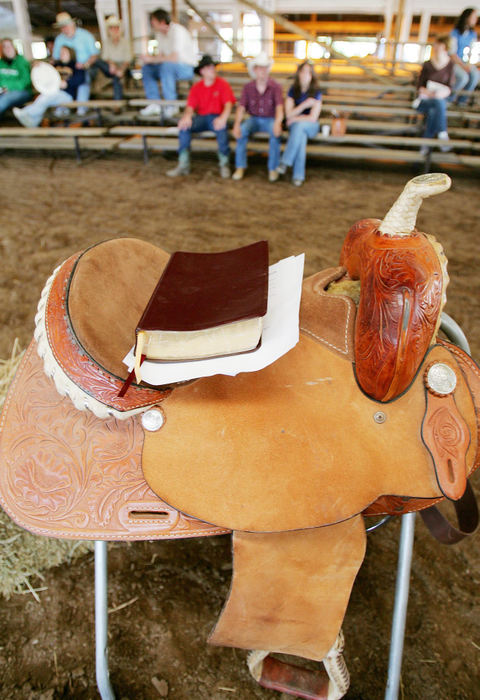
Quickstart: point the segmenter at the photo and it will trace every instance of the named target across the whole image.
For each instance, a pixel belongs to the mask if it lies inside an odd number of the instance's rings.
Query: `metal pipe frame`
[[[97,686],[102,700],[115,700],[115,696],[110,683],[108,663],[108,589],[107,541],[96,541],[95,542],[95,630],[96,652],[96,674]]]

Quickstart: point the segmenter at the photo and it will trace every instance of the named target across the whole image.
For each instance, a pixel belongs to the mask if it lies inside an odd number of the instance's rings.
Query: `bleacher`
[[[321,129],[317,137],[308,143],[307,152],[309,158],[315,159],[404,162],[415,164],[427,172],[433,164],[437,167],[457,166],[475,168],[480,167],[480,103],[477,90],[466,108],[449,107],[448,118],[451,150],[447,153],[440,151],[444,143],[436,139],[422,138],[423,118],[411,105],[415,92],[414,84],[380,83],[359,81],[320,80],[323,98],[320,125],[330,127],[330,134]],[[139,151],[147,163],[150,153],[176,152],[178,146],[178,131],[175,125],[163,118],[162,109],[173,106],[181,111],[185,105],[185,99],[171,101],[157,100],[162,112],[159,117],[145,118],[140,115],[141,108],[152,102],[143,98],[140,89],[127,95],[128,99],[117,101],[102,98],[83,103],[71,103],[71,116],[55,122],[51,114],[49,124],[32,130],[17,126],[0,126],[0,151],[28,149],[74,151],[79,162],[88,151],[97,153]],[[192,151],[216,151],[214,133],[206,133],[192,141]],[[248,78],[246,73],[222,73],[230,81],[237,97]],[[253,153],[267,153],[268,140],[260,135],[250,141],[249,150]],[[274,78],[283,84],[285,94],[291,82],[291,74],[275,74]],[[346,134],[334,136],[337,119],[346,119]],[[80,106],[88,112],[80,118],[75,111]],[[181,84],[180,89],[186,97],[189,85]],[[428,149],[426,153],[421,152],[422,146]],[[285,130],[284,140],[289,136]]]

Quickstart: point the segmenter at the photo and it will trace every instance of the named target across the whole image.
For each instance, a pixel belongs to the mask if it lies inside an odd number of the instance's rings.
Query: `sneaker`
[[[279,174],[277,170],[271,170],[273,171],[269,171],[268,178],[269,182],[271,182],[272,183],[277,181],[279,177]]]
[[[277,167],[276,172],[280,175],[285,175],[287,171],[287,165],[283,163],[279,163],[281,164]]]
[[[297,179],[293,179],[292,182],[293,185],[297,187],[299,187],[303,185],[303,180]]]
[[[173,178],[176,177],[189,175],[190,171],[189,167],[180,163],[178,163],[176,167],[172,169],[166,171],[166,175]]]
[[[238,181],[243,179],[245,170],[244,168],[236,168],[236,169],[232,177],[233,180]]]
[[[26,128],[32,128],[36,126],[31,116],[27,113],[25,113],[23,109],[17,107],[13,107],[12,111],[17,120]]]
[[[179,111],[177,107],[168,105],[162,108],[162,115],[164,119],[169,120],[176,120],[179,116]],[[148,105],[151,106],[155,107],[158,105]],[[140,113],[143,113],[143,109],[142,112]]]
[[[437,138],[442,141],[448,142],[449,138],[449,136],[447,132],[446,131],[442,131],[437,134]],[[451,151],[451,146],[447,143],[444,145],[440,146],[440,151],[443,152],[447,152]]]
[[[229,166],[225,164],[226,165],[221,165],[219,166],[221,178],[225,179],[229,179],[231,176],[231,171]]]
[[[140,115],[146,117],[160,116],[161,112],[161,108],[160,105],[156,104],[150,104],[140,110]]]

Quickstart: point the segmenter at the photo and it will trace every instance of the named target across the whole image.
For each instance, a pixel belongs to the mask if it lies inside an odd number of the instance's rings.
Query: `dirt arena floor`
[[[157,155],[144,167],[139,158],[110,156],[77,166],[69,156],[2,155],[0,161],[1,201],[0,357],[8,357],[15,336],[25,345],[31,340],[35,310],[41,290],[53,268],[74,252],[110,237],[136,236],[172,250],[219,251],[268,237],[272,261],[305,251],[307,275],[337,263],[342,242],[351,224],[361,217],[382,217],[414,171],[383,166],[319,165],[309,170],[306,185],[298,190],[285,181],[272,185],[266,181],[265,161],[254,161],[244,182],[219,181],[215,160],[197,157],[191,177],[173,182],[163,175],[170,162]],[[165,697],[175,700],[241,700],[277,698],[281,695],[260,688],[247,673],[244,651],[206,646],[206,638],[220,611],[229,587],[232,563],[228,536],[200,540],[110,545],[110,662],[112,683],[119,700],[147,700]],[[480,536],[450,548],[435,543],[418,517],[402,673],[401,698],[447,700],[480,698]],[[0,698],[13,699],[96,698],[93,589],[93,555],[87,555],[73,565],[47,571],[37,603],[31,596],[17,595],[0,602]],[[355,584],[345,622],[346,658],[352,678],[348,699],[373,700],[384,697],[399,529],[397,520],[369,536],[366,559]],[[423,203],[418,227],[437,236],[447,252],[451,280],[446,311],[460,323],[470,340],[473,356],[480,360],[479,177],[453,173],[452,191]]]

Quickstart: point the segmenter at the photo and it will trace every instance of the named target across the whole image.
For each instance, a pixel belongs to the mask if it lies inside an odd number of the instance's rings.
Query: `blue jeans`
[[[46,110],[51,107],[68,104],[73,99],[71,95],[63,90],[60,90],[50,95],[42,94],[38,95],[35,100],[24,108],[24,113],[28,114],[33,119],[35,126],[39,125]]]
[[[189,129],[179,131],[179,153],[190,148],[192,134],[205,131],[214,131],[217,140],[219,152],[223,155],[228,156],[230,152],[229,145],[229,140],[227,128],[219,130],[215,130],[213,126],[213,121],[219,115],[213,114],[208,115],[197,115],[193,118],[192,127]]]
[[[241,137],[237,140],[235,160],[236,168],[247,168],[247,144],[250,136],[258,132],[267,132],[270,136],[269,144],[268,167],[269,171],[275,170],[278,167],[280,155],[280,137],[275,136],[273,132],[274,118],[251,116],[241,124]]]
[[[426,99],[422,99],[416,110],[426,116],[424,136],[428,138],[432,138],[436,137],[438,133],[447,130],[447,103],[445,99],[433,98]]]
[[[85,82],[77,87],[76,100],[79,101],[89,101],[90,96],[91,79],[89,70],[85,70]],[[82,109],[84,111],[87,109],[85,108],[78,108],[78,113],[81,113]]]
[[[452,93],[449,97],[449,101],[454,101],[457,91],[464,90],[473,91],[479,82],[480,75],[478,70],[475,65],[470,65],[470,73],[457,64],[454,64],[454,71],[455,81]],[[458,104],[464,104],[468,101],[468,96],[461,96],[456,100]]]
[[[112,78],[113,86],[113,94],[115,100],[121,100],[123,97],[123,90],[122,83],[119,77],[110,73],[109,66],[108,62],[107,62],[102,59],[97,59],[90,70],[91,78],[94,80],[99,69],[106,77]]]
[[[308,139],[315,137],[319,130],[319,122],[300,121],[293,123],[290,127],[288,140],[281,160],[284,165],[293,166],[293,179],[303,181],[305,177],[306,147]]]
[[[163,98],[167,100],[173,100],[177,99],[176,82],[180,80],[192,80],[194,73],[191,65],[169,62],[164,62],[157,64],[145,64],[142,69],[142,77],[145,95],[146,99],[160,99],[160,95],[157,81],[161,81]]]
[[[8,91],[0,94],[0,118],[5,111],[12,107],[17,106],[22,106],[27,102],[32,99],[32,95],[31,91],[27,90],[19,90],[15,91]]]

